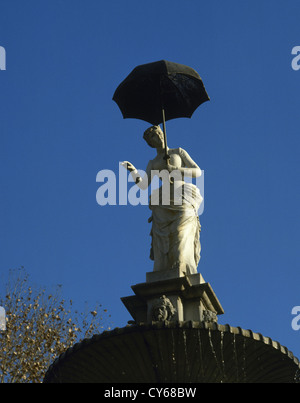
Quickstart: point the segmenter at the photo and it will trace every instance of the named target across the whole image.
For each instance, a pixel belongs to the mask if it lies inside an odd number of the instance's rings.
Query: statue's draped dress
[[[151,220],[152,224],[151,232],[152,240],[150,258],[154,260],[154,271],[178,268],[187,274],[193,274],[197,273],[197,268],[200,258],[201,245],[200,244],[200,232],[201,228],[198,215],[198,210],[202,200],[199,190],[194,184],[175,179],[173,183],[164,180],[161,187],[153,191],[150,197],[149,206],[152,212]],[[170,150],[171,164],[177,166],[182,166],[182,153],[185,151],[180,148]],[[157,164],[151,168],[159,169],[160,168]],[[177,159],[181,157],[181,162]]]

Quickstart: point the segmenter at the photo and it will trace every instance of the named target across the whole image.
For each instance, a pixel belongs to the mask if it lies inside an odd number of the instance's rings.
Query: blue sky
[[[203,80],[211,100],[198,108],[191,119],[178,119],[167,122],[168,146],[184,148],[205,172],[205,209],[200,218],[202,255],[198,270],[213,287],[225,311],[219,322],[253,330],[280,342],[300,358],[300,332],[292,329],[292,307],[300,305],[299,236],[299,150],[300,71],[292,70],[292,48],[300,45],[300,2],[295,0],[213,1],[150,1],[54,0],[0,1],[0,45],[6,49],[6,71],[0,71],[0,272],[4,274],[11,268],[23,266],[37,284],[51,286],[62,283],[65,298],[73,299],[80,308],[86,300],[92,307],[97,301],[108,309],[114,326],[123,327],[131,318],[119,298],[132,294],[131,285],[145,281],[146,272],[153,270],[149,255],[150,240],[149,211],[148,206],[99,206],[96,201],[96,174],[104,168],[118,173],[119,161],[128,160],[142,170],[154,154],[141,137],[148,125],[145,121],[123,118],[112,97],[117,86],[136,65],[164,59],[188,65],[197,70]]]

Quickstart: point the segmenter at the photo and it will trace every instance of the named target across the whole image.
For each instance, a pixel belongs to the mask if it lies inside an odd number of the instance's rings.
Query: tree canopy
[[[6,313],[6,331],[0,331],[0,383],[41,383],[45,373],[54,359],[74,344],[103,330],[105,322],[109,316],[106,309],[99,305],[92,310],[87,309],[83,312],[74,309],[72,300],[67,301],[62,298],[62,286],[57,286],[53,292],[33,286],[30,282],[29,276],[23,268],[16,270],[11,270],[9,274],[5,289],[5,295],[0,300],[0,306],[4,306]]]

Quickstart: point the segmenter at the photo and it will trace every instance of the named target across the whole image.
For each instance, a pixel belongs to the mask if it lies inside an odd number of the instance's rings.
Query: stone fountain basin
[[[273,340],[258,333],[227,325],[220,325],[216,323],[198,322],[166,322],[132,325],[101,333],[74,345],[54,361],[45,375],[44,383],[222,383],[293,383],[299,381],[300,365],[299,360],[285,347]]]

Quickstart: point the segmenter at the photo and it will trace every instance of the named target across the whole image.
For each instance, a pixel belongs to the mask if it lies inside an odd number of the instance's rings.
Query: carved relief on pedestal
[[[217,322],[218,318],[217,319],[217,314],[215,312],[208,310],[204,310],[203,313],[203,321],[206,322],[210,323],[215,322]]]
[[[161,296],[161,297],[154,301],[152,306],[151,309],[151,316],[153,321],[160,321],[171,320],[176,311],[176,310],[170,300],[164,295]]]

